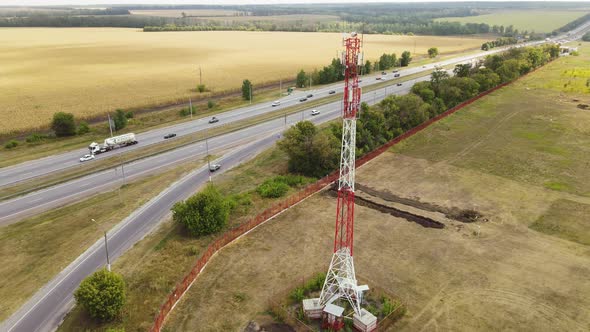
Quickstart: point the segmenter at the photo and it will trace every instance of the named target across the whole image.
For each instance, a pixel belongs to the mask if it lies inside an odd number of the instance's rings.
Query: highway
[[[123,154],[148,145],[164,142],[163,136],[169,133],[176,133],[178,137],[202,131],[234,122],[243,120],[266,113],[305,103],[298,100],[309,93],[315,95],[306,102],[329,96],[328,92],[332,90],[342,93],[343,83],[336,83],[307,91],[297,91],[291,95],[277,99],[282,103],[274,108],[270,102],[258,104],[220,113],[215,115],[220,121],[214,124],[208,124],[210,117],[192,120],[162,128],[150,130],[136,135],[139,144],[111,151],[107,153],[96,155],[97,160],[119,154]],[[2,187],[67,169],[77,167],[85,167],[93,161],[83,163],[79,162],[79,157],[89,152],[87,146],[80,148],[64,153],[26,162],[12,166],[0,168],[0,187]],[[490,51],[484,51],[469,55],[457,57],[424,66],[411,67],[399,70],[401,80],[405,76],[421,73],[429,73],[436,67],[468,62],[487,55],[503,51],[507,48],[498,48]],[[366,87],[381,82],[375,79],[381,76],[380,72],[362,77],[361,87]],[[390,70],[386,79],[394,79],[393,75]],[[527,45],[536,44],[540,42],[534,42]]]
[[[0,331],[53,331],[73,305],[73,292],[85,277],[106,263],[103,240],[99,239],[96,243],[41,289],[14,314],[0,325]],[[154,229],[169,213],[170,207],[176,202],[187,198],[206,182],[209,174],[207,167],[202,167],[184,177],[134,212],[110,231],[108,245],[113,261]],[[261,151],[273,145],[284,129],[302,119],[309,119],[316,123],[321,123],[340,117],[340,101],[314,108],[322,113],[314,118],[309,114],[310,110],[281,119],[272,120],[248,128],[211,139],[211,150],[223,150],[227,152],[217,161],[223,168],[214,174],[218,176],[227,170],[251,158]],[[115,187],[120,184],[121,178],[111,170],[85,177],[40,191],[38,196],[34,193],[0,204],[0,225],[23,216],[22,211],[37,212],[36,208],[43,204],[45,209],[65,204],[64,197],[73,196],[77,199],[81,196],[92,194],[94,186],[105,185],[99,190],[107,190],[109,186]],[[202,141],[194,144],[126,165],[127,180],[146,172],[190,158],[197,158],[204,155]],[[407,93],[414,82],[428,79],[428,74],[399,86],[389,86],[364,95],[362,99],[370,104],[380,102],[386,95]],[[470,61],[476,56],[465,56],[458,59],[447,60],[448,64]],[[21,166],[44,162],[56,156],[25,164]],[[178,129],[160,129],[160,134]],[[17,208],[11,207],[18,204],[22,204]],[[224,121],[223,114],[218,117]],[[418,72],[421,68],[412,68]],[[404,70],[403,75],[410,74]],[[443,62],[436,65],[447,65]],[[9,175],[3,173],[2,178]],[[424,69],[431,71],[432,67]]]
[[[0,226],[6,225],[43,211],[58,207],[87,196],[112,189],[123,184],[123,181],[130,181],[138,177],[187,160],[200,158],[206,155],[206,145],[204,140],[157,155],[125,164],[124,169],[125,179],[121,167],[118,167],[86,176],[11,199],[0,202]],[[211,138],[207,141],[211,153],[217,152],[242,145],[246,142],[254,141],[259,136],[282,131],[288,126],[302,120],[310,119],[317,123],[322,123],[340,117],[341,102],[337,101],[313,108],[321,112],[319,116],[311,116],[311,109],[306,110],[289,116],[268,121],[233,132]],[[390,86],[366,93],[363,97],[363,101],[372,104],[380,101],[388,94],[407,94],[411,87],[416,81],[429,79],[429,74],[420,78],[406,82],[401,86],[397,86],[395,82]]]

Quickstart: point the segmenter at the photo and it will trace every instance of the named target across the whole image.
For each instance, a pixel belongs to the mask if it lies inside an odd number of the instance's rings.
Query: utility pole
[[[201,66],[199,66],[199,84],[202,85],[202,73]]]
[[[107,231],[105,230],[103,231],[104,233],[105,246],[107,265],[107,269],[110,273],[111,271],[111,266],[109,257],[108,248]],[[99,229],[101,228],[98,224],[95,219],[91,219],[92,223],[93,221]]]
[[[210,183],[212,180],[212,175],[211,168],[209,151],[208,144],[208,129],[206,129],[205,132],[206,154],[208,167],[209,181]]]
[[[108,120],[109,126],[111,137],[112,139],[113,135],[112,124],[110,116],[110,113],[106,114],[108,115]]]
[[[193,116],[192,107],[192,100],[190,96],[189,97],[189,102],[190,114],[191,120]]]
[[[282,95],[282,78],[280,78],[280,82],[279,93],[279,99]]]

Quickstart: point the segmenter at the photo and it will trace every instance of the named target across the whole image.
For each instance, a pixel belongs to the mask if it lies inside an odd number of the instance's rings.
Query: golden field
[[[137,29],[109,28],[4,28],[0,30],[0,114],[0,134],[46,127],[55,111],[73,112],[78,118],[96,117],[118,108],[154,105],[176,100],[186,100],[198,82],[198,67],[202,67],[204,84],[216,91],[240,87],[243,79],[250,79],[254,85],[283,78],[293,78],[300,68],[308,70],[328,64],[341,48],[341,34],[335,33],[241,32],[178,32],[144,33]],[[405,49],[413,51],[415,42],[417,54],[425,54],[428,47],[437,46],[442,54],[480,47],[483,38],[365,35],[365,59],[376,60],[383,52],[400,54]]]

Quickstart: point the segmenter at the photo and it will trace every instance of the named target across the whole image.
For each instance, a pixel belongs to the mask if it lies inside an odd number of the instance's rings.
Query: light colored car
[[[95,159],[95,156],[92,154],[87,154],[83,156],[79,159],[80,161],[81,162],[82,162]]]
[[[273,107],[278,106],[281,104],[280,101],[276,101],[271,104]]]
[[[314,109],[314,110],[311,111],[311,115],[313,116],[321,114],[320,113],[320,111]]]
[[[209,168],[209,169],[211,172],[215,172],[215,171],[220,169],[221,165],[219,164],[211,164]]]

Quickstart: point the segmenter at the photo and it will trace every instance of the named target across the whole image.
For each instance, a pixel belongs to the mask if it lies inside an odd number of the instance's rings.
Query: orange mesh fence
[[[328,185],[335,181],[339,175],[339,171],[335,171],[327,176],[305,187],[305,188],[282,201],[268,208],[258,215],[237,227],[228,231],[209,245],[204,253],[197,261],[193,268],[175,288],[161,307],[155,319],[152,331],[159,332],[167,316],[177,302],[194,281],[210,259],[217,251],[262,223],[268,220],[272,217],[294,205]],[[503,83],[472,98],[411,129],[360,158],[356,162],[356,167],[359,167],[381,154],[394,145],[405,139],[410,137],[432,124],[450,115],[481,98],[505,86],[510,83]]]

